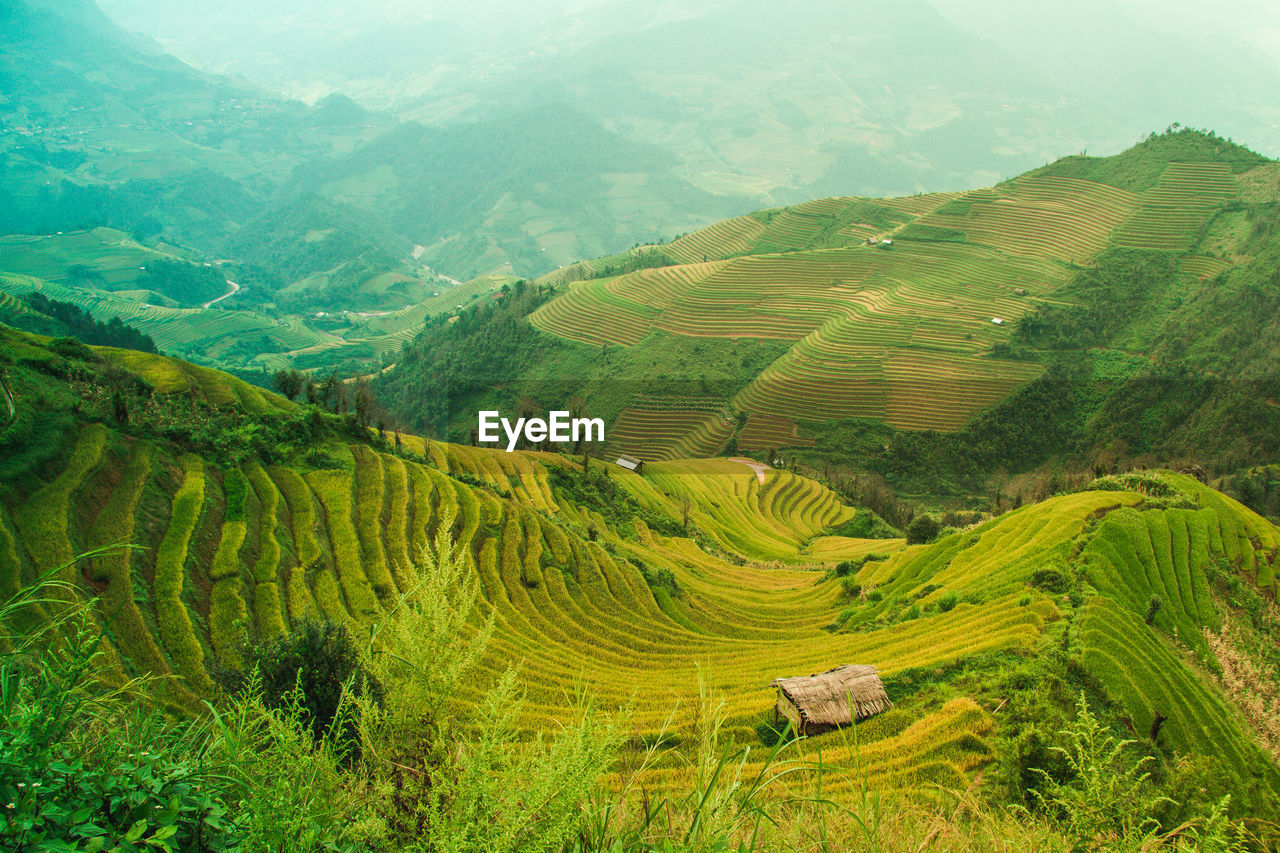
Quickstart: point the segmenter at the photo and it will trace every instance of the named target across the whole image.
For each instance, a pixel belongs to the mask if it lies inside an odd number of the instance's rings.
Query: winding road
[[[223,295],[203,304],[201,308],[209,308],[215,304],[237,293],[240,289],[240,285],[234,281],[226,280],[229,287],[228,292]]]

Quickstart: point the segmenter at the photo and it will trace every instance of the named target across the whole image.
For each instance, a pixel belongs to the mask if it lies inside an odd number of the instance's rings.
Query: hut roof
[[[776,679],[773,683],[795,706],[806,722],[818,725],[845,725],[881,712],[892,706],[879,677],[876,667],[869,665],[845,665],[813,676]]]
[[[638,471],[643,464],[643,460],[633,456],[622,454],[617,459],[616,464],[629,470]]]

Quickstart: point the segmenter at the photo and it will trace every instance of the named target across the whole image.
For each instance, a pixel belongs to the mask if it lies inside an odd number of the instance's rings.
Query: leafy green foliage
[[[639,518],[651,529],[665,535],[681,536],[689,534],[680,521],[642,505],[625,490],[619,489],[611,476],[597,466],[578,474],[559,466],[549,468],[548,477],[551,485],[557,493],[575,504],[600,512],[603,517],[623,530],[632,529],[632,521]]]
[[[228,289],[225,277],[214,267],[206,267],[184,261],[157,259],[149,262],[143,275],[137,280],[140,287],[166,296],[183,305],[193,306],[205,303],[223,295]]]
[[[385,689],[366,667],[354,639],[345,626],[309,620],[290,634],[248,645],[241,653],[245,667],[242,671],[216,670],[213,675],[224,688],[236,695],[251,691],[271,710],[292,707],[317,744],[332,741],[348,749],[358,746],[355,734],[359,721],[353,712],[357,705],[352,701],[366,696],[376,704],[382,701]]]
[[[111,666],[96,618],[85,604],[68,604],[68,587],[45,579],[0,606],[7,651],[0,655],[0,824],[0,843],[16,853],[43,851],[170,851],[349,850],[338,842],[345,828],[330,812],[335,768],[325,752],[296,739],[295,717],[269,713],[254,703],[236,705],[214,725],[169,719],[145,680],[106,686],[99,675]],[[11,631],[19,612],[35,606],[56,606],[61,614],[32,633]]]
[[[1117,740],[1091,711],[1083,695],[1078,702],[1075,720],[1062,734],[1066,745],[1050,747],[1064,758],[1071,781],[1063,784],[1046,773],[1044,791],[1040,795],[1044,805],[1061,816],[1068,836],[1077,844],[1097,845],[1119,843],[1131,846],[1154,836],[1158,823],[1153,814],[1164,801],[1151,782],[1150,757],[1133,757],[1131,747],[1137,742],[1130,740]]]
[[[68,335],[90,345],[120,347],[153,353],[157,351],[154,341],[148,336],[125,324],[116,316],[105,322],[97,321],[86,311],[74,305],[50,299],[39,293],[33,293],[23,298],[32,310],[49,319],[21,317],[11,321],[16,328],[52,336]]]
[[[901,536],[901,532],[891,526],[872,510],[863,507],[858,509],[857,513],[850,519],[830,529],[829,535],[859,538],[886,539],[897,538]]]
[[[937,518],[926,514],[922,514],[915,517],[907,526],[906,535],[907,543],[912,545],[927,544],[933,542],[939,535],[941,531],[941,526]]]
[[[641,567],[640,572],[646,583],[651,589],[664,591],[671,597],[679,597],[680,593],[679,583],[671,570],[663,568],[652,570],[646,567]]]

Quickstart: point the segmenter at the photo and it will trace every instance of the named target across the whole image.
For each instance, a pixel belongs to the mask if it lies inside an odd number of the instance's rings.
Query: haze
[[[727,19],[748,27],[756,4],[739,0],[672,2],[653,5],[594,0],[543,0],[539,2],[418,0],[230,0],[180,5],[164,0],[102,0],[100,5],[118,24],[157,39],[165,48],[198,67],[233,74],[271,90],[310,101],[337,90],[366,105],[432,121],[477,116],[494,97],[490,85],[518,88],[532,77],[568,78],[592,45],[611,38],[636,38],[663,54],[665,45],[681,45],[685,62],[699,65],[684,36],[704,23]],[[1104,114],[1109,125],[1074,134],[1099,152],[1127,146],[1136,135],[1177,121],[1243,139],[1265,153],[1280,153],[1280,112],[1272,94],[1280,83],[1280,6],[1260,0],[1089,1],[1066,4],[1031,4],[1006,0],[935,0],[906,7],[926,16],[935,9],[961,34],[982,44],[994,62],[1011,61],[1050,85],[1047,97],[1072,98]],[[787,4],[786,27],[836,39],[874,31],[890,8],[878,3],[809,2]],[[715,76],[717,54],[738,34],[703,29],[708,51],[696,73]],[[803,57],[764,53],[747,57],[766,69],[783,61],[803,66]],[[1055,128],[1064,141],[1073,136],[1066,128]],[[615,71],[634,74],[641,70],[632,65]],[[786,31],[776,33],[780,45],[789,39]]]

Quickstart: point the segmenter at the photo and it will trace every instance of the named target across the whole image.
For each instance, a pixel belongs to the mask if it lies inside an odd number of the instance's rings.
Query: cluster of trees
[[[566,345],[539,332],[530,325],[526,317],[552,296],[548,288],[528,286],[522,281],[505,290],[499,298],[462,312],[453,323],[440,317],[399,353],[393,374],[374,380],[377,392],[389,409],[401,414],[415,431],[464,442],[475,420],[464,426],[450,423],[455,413],[469,411],[471,419],[480,408],[515,409],[515,390],[494,388],[505,380],[522,377],[528,365],[552,348],[567,349]],[[490,399],[497,393],[502,400]],[[451,425],[457,433],[450,435]],[[483,399],[492,404],[481,405]]]
[[[363,376],[350,381],[339,378],[336,372],[332,372],[316,383],[308,373],[293,369],[280,369],[273,376],[273,387],[283,396],[292,401],[303,400],[307,403],[341,415],[352,414],[361,429],[376,425],[380,431],[386,429],[391,417],[379,404],[370,382]]]
[[[177,260],[155,259],[147,262],[145,271],[138,281],[139,288],[156,292],[186,306],[200,305],[224,295],[228,289],[227,278],[215,267],[208,267]]]
[[[125,324],[116,316],[105,322],[95,320],[89,312],[72,304],[50,299],[42,294],[37,292],[24,297],[23,301],[34,311],[53,322],[51,323],[38,319],[32,323],[18,323],[28,330],[52,336],[71,336],[91,345],[106,346],[131,349],[152,353],[158,352],[151,337]]]

